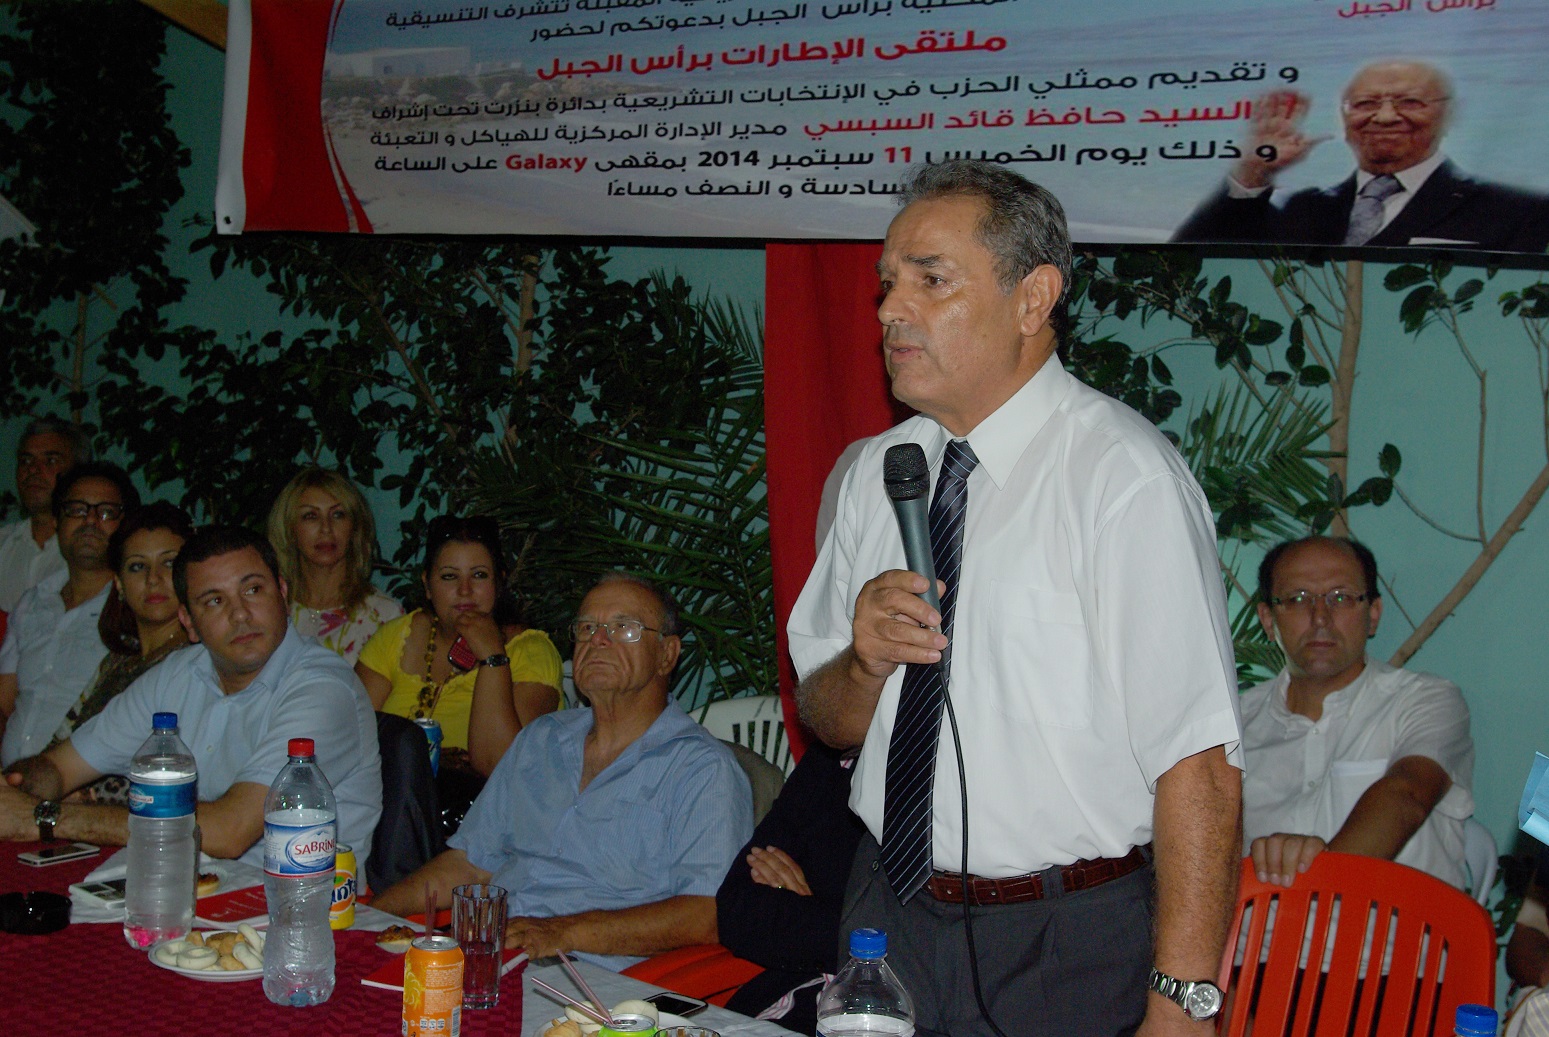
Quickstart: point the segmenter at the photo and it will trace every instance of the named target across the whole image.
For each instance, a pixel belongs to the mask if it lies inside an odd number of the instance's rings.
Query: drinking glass
[[[502,887],[486,884],[458,885],[453,891],[453,934],[464,955],[463,1007],[467,1009],[493,1008],[498,1004],[500,971],[507,911],[507,891]]]

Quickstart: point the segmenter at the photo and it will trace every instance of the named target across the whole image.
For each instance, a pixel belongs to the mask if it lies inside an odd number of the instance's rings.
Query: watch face
[[[1221,1008],[1223,996],[1219,988],[1209,982],[1198,982],[1193,984],[1185,997],[1184,1009],[1190,1017],[1196,1020],[1202,1020],[1214,1017]]]

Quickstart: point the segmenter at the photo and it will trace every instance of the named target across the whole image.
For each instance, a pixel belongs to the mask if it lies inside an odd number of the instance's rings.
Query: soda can
[[[460,1037],[463,990],[463,953],[454,938],[442,935],[422,935],[414,940],[405,956],[401,1037]]]
[[[613,1015],[613,1023],[602,1027],[599,1031],[597,1037],[653,1037],[657,1032],[657,1024],[648,1016],[641,1014],[626,1013]]]
[[[415,718],[414,722],[424,730],[428,742],[430,761],[433,774],[438,774],[441,744],[443,739],[442,728],[439,722],[431,718]]]
[[[356,857],[352,847],[339,843],[336,847],[336,866],[330,913],[330,923],[332,930],[347,929],[353,924],[358,881]]]

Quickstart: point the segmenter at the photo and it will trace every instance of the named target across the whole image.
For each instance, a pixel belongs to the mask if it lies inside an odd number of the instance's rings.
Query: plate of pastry
[[[262,961],[264,933],[244,923],[236,930],[217,930],[195,931],[182,938],[160,942],[150,950],[150,960],[157,966],[196,980],[220,983],[238,982],[259,978],[263,975]]]

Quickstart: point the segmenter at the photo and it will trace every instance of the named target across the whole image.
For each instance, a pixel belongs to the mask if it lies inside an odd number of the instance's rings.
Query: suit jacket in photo
[[[1549,196],[1478,179],[1460,171],[1450,160],[1442,163],[1388,225],[1365,244],[1369,246],[1446,246],[1493,251],[1542,252],[1549,246]],[[1354,173],[1339,184],[1328,188],[1308,188],[1285,195],[1270,190],[1255,198],[1232,198],[1224,185],[1192,214],[1172,237],[1175,242],[1241,242],[1287,244],[1336,245],[1343,243],[1357,189]]]

